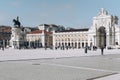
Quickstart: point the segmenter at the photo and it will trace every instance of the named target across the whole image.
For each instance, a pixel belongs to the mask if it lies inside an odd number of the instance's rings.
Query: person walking
[[[103,56],[104,49],[103,45],[101,48],[101,53]]]
[[[85,48],[85,53],[87,53],[87,45]]]

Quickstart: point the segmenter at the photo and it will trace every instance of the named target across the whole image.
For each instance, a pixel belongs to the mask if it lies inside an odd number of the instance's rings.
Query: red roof
[[[6,30],[5,28],[4,32],[8,32],[11,33],[11,28],[10,27],[6,27]]]
[[[35,30],[29,33],[27,34],[38,34],[42,33],[42,30]]]
[[[40,34],[44,31],[45,34],[52,34],[52,32],[48,32],[43,30],[35,30],[27,34]]]
[[[6,32],[11,33],[11,27],[0,27],[0,32]]]
[[[44,31],[45,34],[52,34],[53,32]]]

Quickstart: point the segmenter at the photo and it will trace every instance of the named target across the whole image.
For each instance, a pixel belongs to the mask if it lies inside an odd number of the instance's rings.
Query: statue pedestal
[[[14,27],[10,30],[13,30],[10,32],[12,32],[11,36],[10,45],[12,48],[19,48],[21,46],[19,45],[20,43],[21,38],[22,40],[21,35],[22,37],[22,32],[21,28],[16,28]]]

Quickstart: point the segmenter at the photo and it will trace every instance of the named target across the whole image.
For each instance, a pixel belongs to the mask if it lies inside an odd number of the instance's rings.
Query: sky
[[[18,15],[21,23],[21,25],[26,26],[35,27],[41,24],[51,24],[62,25],[66,27],[81,28],[88,27],[92,26],[92,20],[94,16],[97,16],[101,8],[105,8],[108,12],[110,14],[118,16],[120,19],[120,0],[0,0],[0,25],[4,25],[13,26],[13,22],[12,21],[14,18],[15,20]]]

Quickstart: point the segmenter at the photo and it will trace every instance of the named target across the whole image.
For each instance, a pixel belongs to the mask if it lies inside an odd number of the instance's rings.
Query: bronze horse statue
[[[21,25],[20,20],[19,22],[19,17],[16,18],[18,19],[13,19],[14,25],[16,27],[20,27]]]

